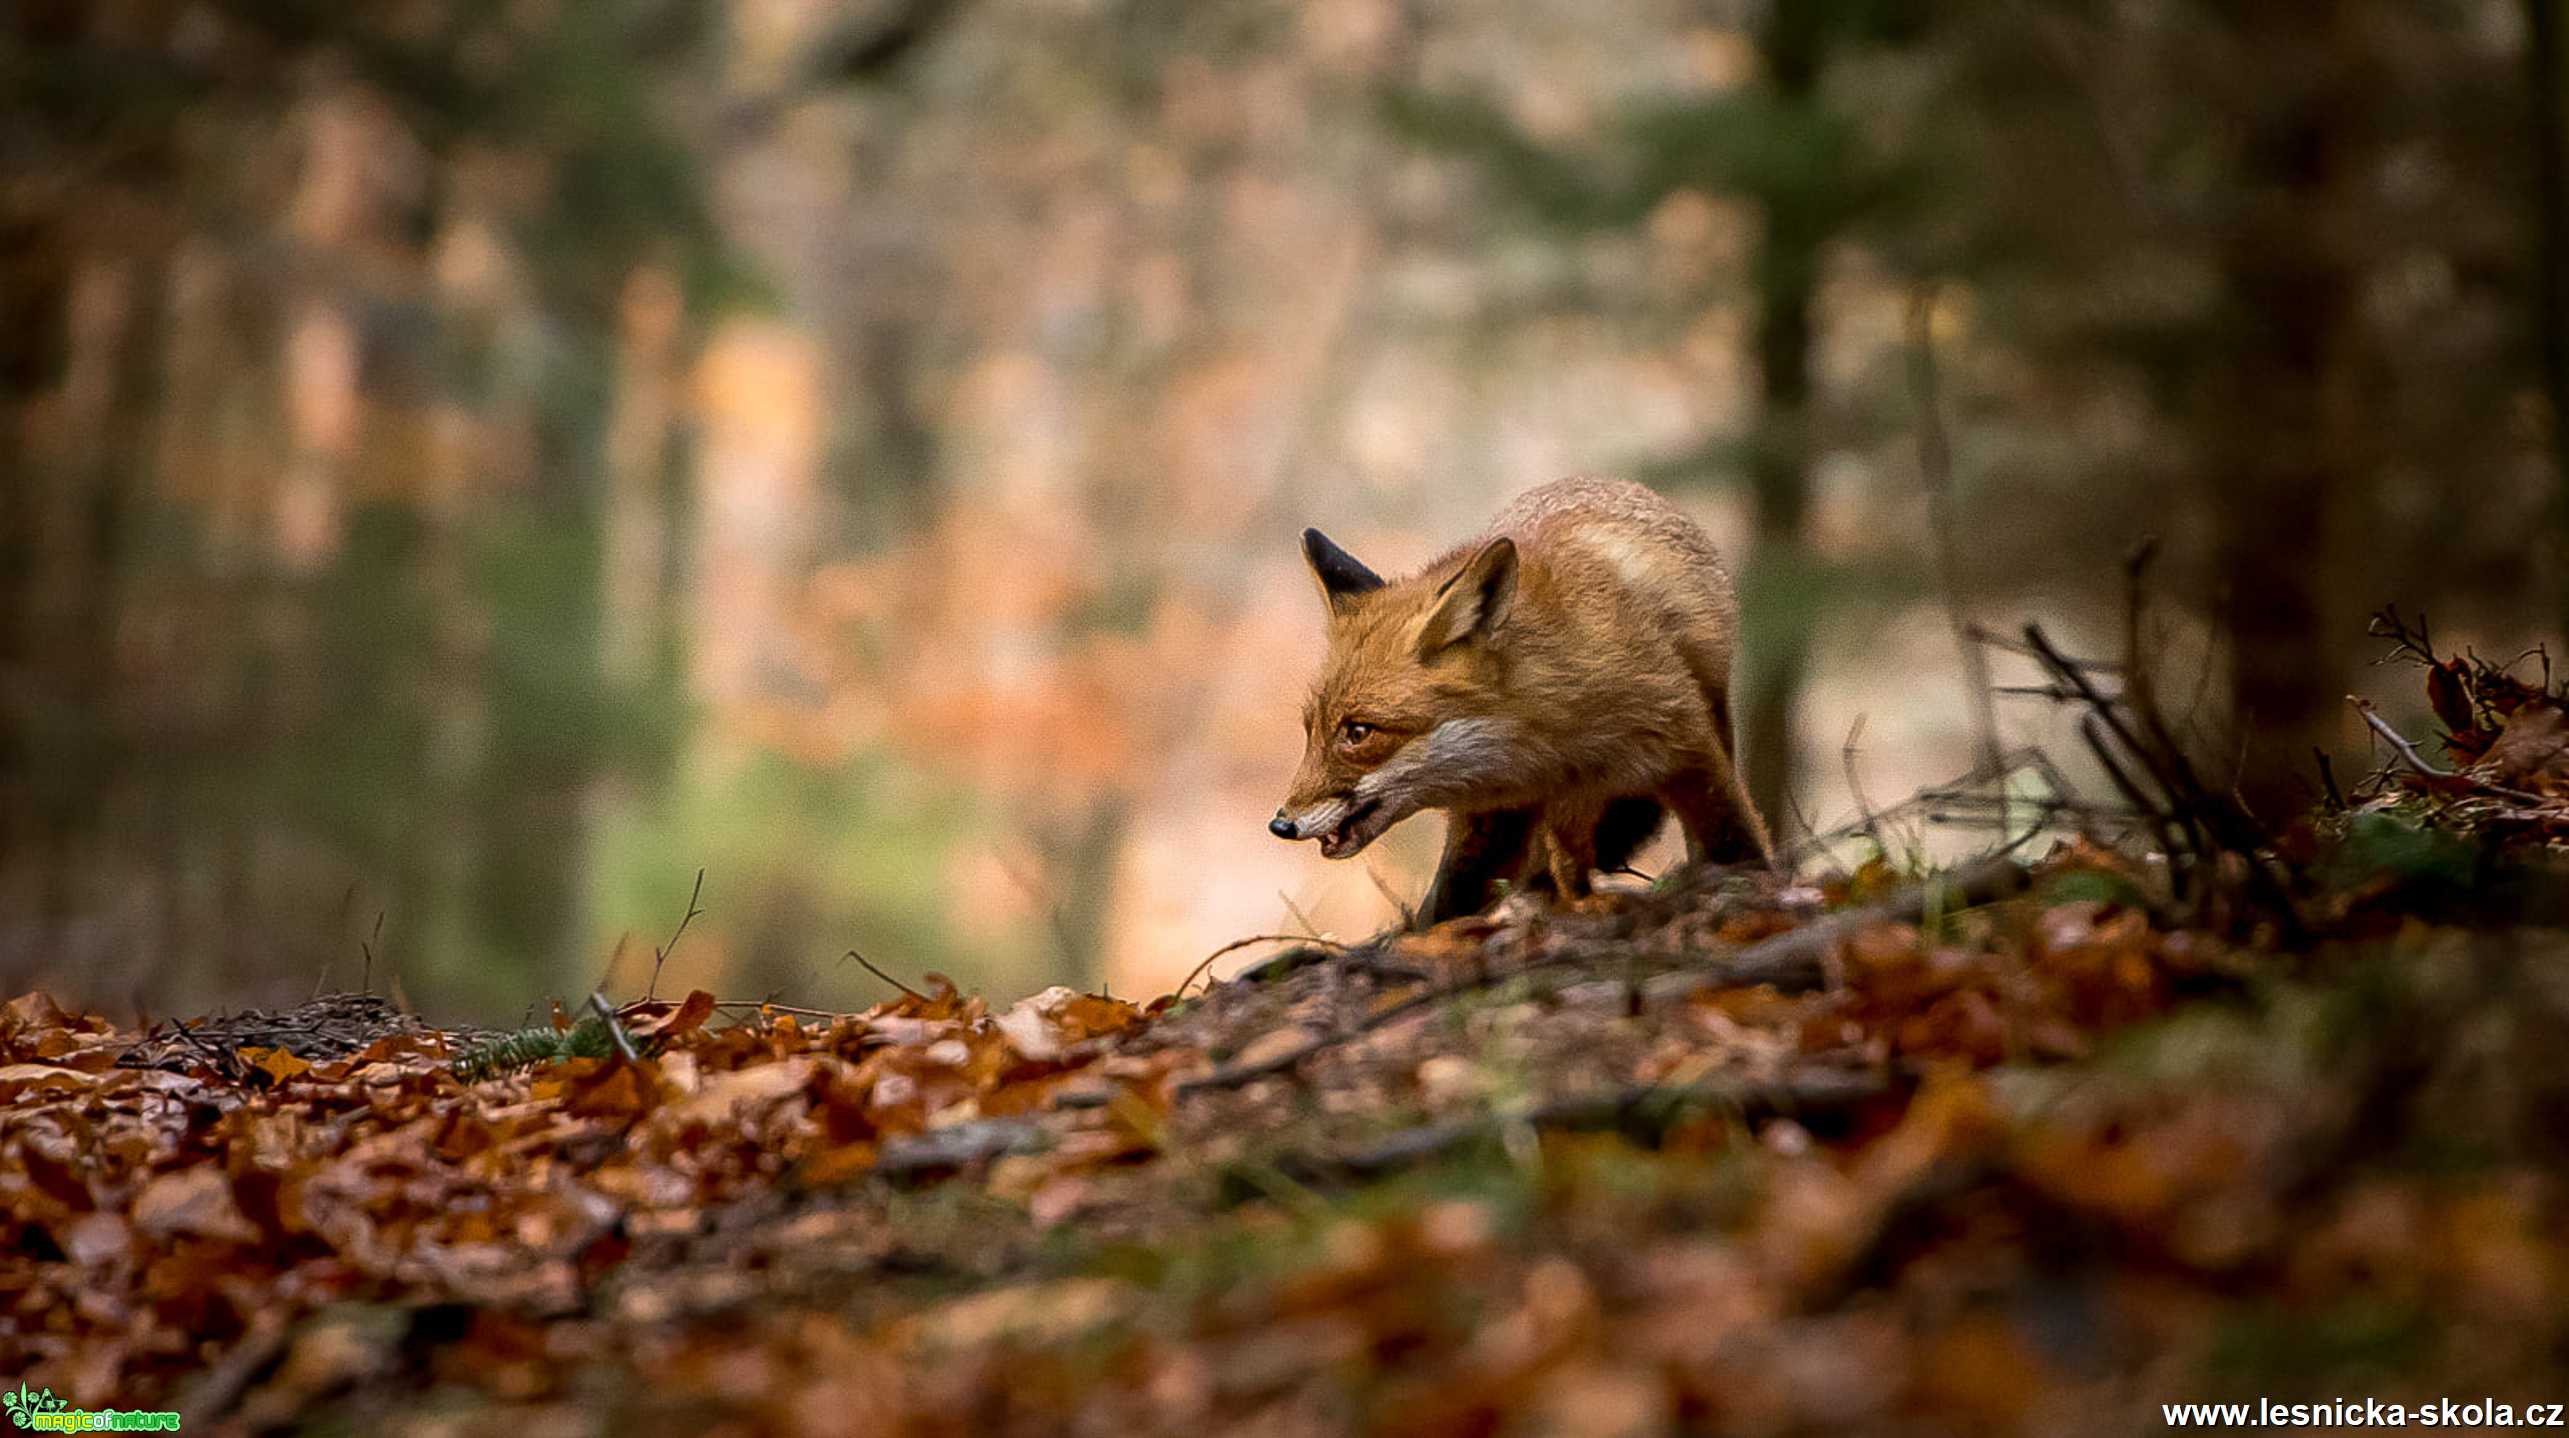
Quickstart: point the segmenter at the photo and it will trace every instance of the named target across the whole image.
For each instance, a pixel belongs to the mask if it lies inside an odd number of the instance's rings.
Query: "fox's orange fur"
[[[1305,551],[1327,601],[1329,655],[1306,710],[1307,752],[1272,828],[1282,837],[1319,839],[1328,858],[1351,857],[1400,820],[1430,807],[1449,812],[1447,848],[1422,916],[1431,922],[1481,909],[1500,880],[1550,884],[1568,900],[1587,896],[1595,867],[1619,868],[1669,811],[1684,825],[1690,859],[1732,862],[1771,857],[1771,842],[1735,768],[1729,693],[1738,603],[1714,546],[1695,524],[1649,489],[1627,482],[1577,476],[1532,489],[1503,510],[1487,533],[1406,578],[1386,583],[1314,530],[1304,533]]]

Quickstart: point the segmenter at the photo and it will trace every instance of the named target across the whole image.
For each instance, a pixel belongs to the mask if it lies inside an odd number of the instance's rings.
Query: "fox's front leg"
[[[1498,881],[1517,881],[1525,869],[1529,847],[1535,839],[1537,814],[1531,808],[1450,814],[1444,853],[1418,918],[1424,926],[1479,912],[1492,901]]]
[[[1597,861],[1597,829],[1606,809],[1602,799],[1559,800],[1545,809],[1543,817],[1550,872],[1560,901],[1570,908],[1584,908],[1592,896],[1591,876]]]
[[[1728,755],[1716,755],[1702,767],[1681,774],[1672,779],[1660,795],[1685,829],[1689,863],[1739,864],[1775,861],[1771,836]]]

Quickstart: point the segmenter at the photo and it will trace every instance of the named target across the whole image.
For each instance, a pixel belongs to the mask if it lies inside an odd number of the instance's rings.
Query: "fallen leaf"
[[[197,1166],[166,1173],[154,1179],[136,1196],[131,1209],[134,1228],[153,1237],[191,1236],[245,1244],[256,1242],[261,1236],[236,1204],[229,1180],[218,1167]]]
[[[314,1066],[285,1048],[244,1047],[238,1051],[240,1056],[253,1070],[266,1075],[271,1087],[296,1076],[311,1071]]]

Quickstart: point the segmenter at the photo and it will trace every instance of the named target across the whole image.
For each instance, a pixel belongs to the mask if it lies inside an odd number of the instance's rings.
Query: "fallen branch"
[[[1808,1115],[1846,1110],[1891,1093],[1891,1079],[1877,1072],[1817,1067],[1771,1080],[1729,1080],[1670,1086],[1652,1085],[1565,1096],[1514,1113],[1479,1113],[1407,1129],[1356,1149],[1326,1154],[1288,1156],[1273,1165],[1287,1177],[1305,1184],[1365,1180],[1503,1138],[1510,1129],[1522,1127],[1574,1131],[1616,1130],[1653,1140],[1687,1117],[1710,1110],[1750,1121],[1785,1115]]]
[[[2468,773],[2441,769],[2426,760],[2413,744],[2402,736],[2379,715],[2374,705],[2361,697],[2349,694],[2347,699],[2359,712],[2369,727],[2393,747],[2407,766],[2418,774],[2441,782],[2462,784],[2486,794],[2518,803],[2541,805],[2549,802],[2543,796],[2482,780]]]
[[[1171,993],[1180,998],[1196,980],[1205,976],[1216,961],[1242,949],[1265,943],[1282,943],[1300,945],[1331,953],[1348,952],[1348,946],[1332,940],[1305,935],[1261,934],[1246,937],[1229,942],[1214,950],[1189,971]]]
[[[1639,987],[1644,1001],[1678,999],[1704,990],[1770,984],[1789,991],[1822,987],[1826,958],[1855,931],[1883,923],[1917,923],[1935,905],[1966,907],[1997,901],[2022,889],[2027,877],[2013,859],[2002,855],[1977,862],[1956,873],[1941,876],[1882,903],[1821,918],[1707,965],[1658,976]],[[1510,982],[1565,969],[1592,970],[1631,962],[1635,956],[1629,940],[1570,937],[1513,965],[1489,965],[1408,995],[1352,1025],[1317,1036],[1258,1062],[1228,1066],[1178,1085],[1179,1099],[1286,1074],[1321,1052],[1351,1042],[1450,999]]]
[[[2024,889],[2028,875],[2011,857],[1997,856],[1915,886],[1883,902],[1829,915],[1755,944],[1704,967],[1658,976],[1642,987],[1646,1000],[1671,1001],[1719,989],[1771,985],[1786,992],[1815,990],[1826,985],[1826,964],[1831,955],[1860,931],[1885,924],[1916,924],[1934,907],[1973,907],[2007,898]]]

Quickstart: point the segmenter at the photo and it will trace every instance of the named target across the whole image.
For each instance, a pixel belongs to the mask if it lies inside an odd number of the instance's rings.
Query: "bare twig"
[[[1987,781],[1977,767],[1938,788],[1924,790],[1878,811],[1839,823],[1833,828],[1813,831],[1778,851],[1787,864],[1798,863],[1837,842],[1867,833],[1895,819],[1904,819],[1946,801],[1954,795],[1974,790]],[[2056,794],[2067,795],[2074,791],[2039,749],[2028,745],[2001,756],[1998,774],[2002,778],[2026,767],[2041,772]]]
[[[2183,770],[2185,750],[2170,729],[2159,704],[2143,633],[2147,606],[2147,572],[2158,551],[2159,539],[2148,535],[2132,548],[2125,561],[2126,593],[2125,622],[2125,703],[2166,763]]]
[[[361,951],[364,962],[363,985],[362,992],[372,994],[371,971],[375,958],[374,941],[379,939],[384,920],[384,912],[380,910],[368,940],[361,940]]]
[[[2161,852],[2167,856],[2171,887],[2179,900],[2186,899],[2189,883],[2184,862],[2189,848],[2176,821],[2144,793],[2122,763],[2099,718],[2093,713],[2080,717],[2081,735],[2110,782],[2136,810],[2146,815],[2160,838]]]
[[[2123,716],[2125,706],[2118,698],[2110,698],[2095,686],[2084,667],[2072,662],[2046,638],[2039,625],[2027,624],[2024,635],[2035,657],[2044,661],[2066,687],[2072,690],[2126,753],[2134,757],[2160,786],[2165,803],[2162,809],[2171,813],[2181,808],[2182,792],[2178,779],[2162,770]]]
[[[1292,917],[1306,935],[1317,937],[1320,932],[1309,916],[1286,890],[1279,888],[1278,893],[1279,899]]]
[[[1077,973],[1083,968],[1079,943],[1069,924],[1059,892],[1058,887],[1029,874],[1007,854],[994,846],[992,852],[999,861],[1001,870],[1044,915],[1047,928],[1065,972]]]
[[[719,1001],[713,1006],[719,1010],[738,1010],[769,1011],[797,1016],[829,1019],[833,1020],[848,1016],[837,1011],[782,1003],[771,1000],[738,1000],[734,1001]]]
[[[591,988],[602,991],[608,987],[609,981],[620,962],[623,954],[629,946],[633,936],[629,929],[620,933],[607,962]]]
[[[1866,723],[1866,715],[1859,713],[1852,724],[1842,747],[1842,761],[1850,794],[1858,809],[1861,832],[1871,839],[1878,851],[1887,853],[1879,822],[1865,793],[1859,775],[1857,761],[1860,740]]]
[[[1972,636],[1974,630],[1962,607],[1957,509],[1950,445],[1941,416],[1933,321],[1937,287],[1931,282],[1919,285],[1911,296],[1907,316],[1912,400],[1917,410],[1919,466],[1928,493],[1930,521],[1943,600],[1963,667],[1967,702],[1972,712],[1980,770],[1995,781],[2001,756],[1986,656]]]
[[[1264,943],[1293,944],[1344,952],[1347,946],[1334,941],[1309,935],[1261,934],[1234,940],[1216,949],[1193,967],[1172,993],[1181,997],[1197,979],[1205,976],[1216,961],[1239,950]]]
[[[1974,623],[1966,628],[1973,642],[1992,649],[2030,659],[2045,660],[2043,652],[2032,645]],[[2089,674],[2119,675],[2124,668],[2119,662],[2057,655],[2058,660]]]
[[[879,967],[862,955],[858,950],[852,948],[846,951],[843,961],[853,960],[871,974],[910,997],[924,1003],[929,1001],[926,996]]]
[[[335,959],[335,943],[338,936],[346,932],[347,923],[359,886],[358,882],[352,881],[345,890],[332,926],[332,940],[329,950],[325,951],[324,961],[317,974],[315,983],[308,998],[317,999],[324,990]]]
[[[2139,807],[2163,813],[2169,821],[2161,832],[2168,838],[2171,874],[2177,869],[2173,835],[2182,832],[2206,870],[2207,885],[2221,882],[2221,865],[2210,862],[2218,852],[2236,853],[2244,867],[2245,879],[2267,914],[2289,934],[2300,932],[2302,918],[2292,892],[2294,875],[2270,860],[2264,829],[2235,795],[2209,790],[2180,745],[2175,744],[2151,704],[2132,702],[2148,698],[2146,681],[2121,702],[2103,696],[2083,669],[2067,660],[2036,623],[2026,625],[2024,635],[2053,677],[2076,691],[2091,711],[2081,729],[2109,775]],[[2118,757],[2146,774],[2161,793],[2163,805],[2146,797]]]
[[[2369,637],[2393,640],[2394,649],[2376,663],[2397,659],[2404,659],[2430,667],[2439,664],[2433,648],[2426,615],[2420,612],[2414,625],[2405,620],[2396,604],[2387,604],[2372,616],[2367,627]]]
[[[2481,792],[2517,803],[2539,805],[2549,802],[2543,796],[2482,780],[2470,774],[2440,769],[2424,758],[2412,743],[2402,736],[2380,716],[2372,703],[2358,696],[2348,694],[2347,699],[2360,713],[2369,727],[2393,747],[2407,766],[2420,775],[2441,781],[2466,785]]]
[[[2347,699],[2357,710],[2371,729],[2389,743],[2412,770],[2427,777],[2448,780],[2462,777],[2452,772],[2440,769],[2425,759],[2410,741],[2400,734],[2382,718],[2370,701],[2350,694]]]
[[[1365,870],[1367,877],[1381,895],[1400,916],[1399,928],[1404,932],[1414,930],[1417,926],[1417,914],[1412,905],[1400,898],[1380,872],[1369,862]]]
[[[704,912],[699,905],[706,870],[700,867],[696,874],[687,909],[680,922],[666,943],[655,950],[655,963],[651,979],[646,988],[646,998],[656,996],[657,982],[670,955],[694,919]]]
[[[2324,748],[2313,746],[2313,755],[2330,812],[2341,813],[2349,807],[2334,771],[2331,757]]]
[[[184,1020],[172,1020],[183,1039],[203,1056],[218,1076],[228,1082],[238,1083],[246,1080],[245,1064],[234,1051],[211,1043],[193,1031]]]

